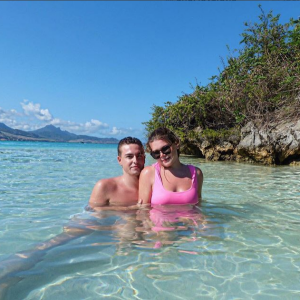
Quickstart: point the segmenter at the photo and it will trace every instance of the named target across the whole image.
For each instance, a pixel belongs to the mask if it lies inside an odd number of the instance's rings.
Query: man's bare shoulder
[[[93,207],[103,206],[108,204],[111,198],[115,193],[118,188],[118,184],[120,180],[120,177],[111,177],[113,178],[102,179],[97,182],[94,187],[92,193],[90,197],[89,203],[90,207],[95,208]]]
[[[113,191],[117,188],[119,181],[120,183],[120,178],[121,176],[117,177],[115,177],[102,179],[100,180],[96,183],[94,188],[96,188],[98,190],[102,190],[106,192]]]

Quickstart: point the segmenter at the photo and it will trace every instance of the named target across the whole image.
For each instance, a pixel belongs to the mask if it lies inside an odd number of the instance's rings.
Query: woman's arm
[[[138,203],[141,204],[145,204],[150,203],[152,194],[152,188],[154,181],[155,170],[153,166],[147,166],[149,167],[145,167],[141,173],[139,179],[139,198]]]
[[[199,202],[201,201],[202,197],[202,191],[203,179],[203,175],[202,171],[198,168],[196,168],[197,175],[198,187],[198,194]]]

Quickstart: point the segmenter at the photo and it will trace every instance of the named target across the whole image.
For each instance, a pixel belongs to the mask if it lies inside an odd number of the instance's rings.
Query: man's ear
[[[121,161],[122,160],[120,156],[117,156],[118,163],[122,166]]]

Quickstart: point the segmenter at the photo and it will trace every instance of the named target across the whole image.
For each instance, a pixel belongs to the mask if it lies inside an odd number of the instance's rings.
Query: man
[[[123,175],[111,178],[99,180],[94,187],[89,202],[89,206],[95,210],[101,210],[106,206],[116,206],[114,208],[135,205],[137,204],[138,198],[139,175],[144,167],[145,161],[145,154],[143,145],[139,139],[131,137],[121,139],[118,145],[118,162],[122,167],[123,171]]]
[[[118,155],[117,159],[123,170],[123,175],[116,177],[99,180],[96,184],[89,199],[89,206],[95,210],[120,210],[129,209],[129,206],[136,206],[138,199],[138,194],[139,176],[145,164],[145,154],[143,145],[139,139],[131,137],[127,137],[119,141],[118,148]],[[109,227],[110,231],[115,229],[117,233],[126,231],[126,226],[135,226],[137,225],[129,220],[124,224],[117,231],[117,227],[101,225],[83,221],[77,224],[76,223],[65,227],[62,233],[44,242],[40,243],[30,250],[19,252],[13,255],[6,260],[1,262],[0,275],[0,298],[4,297],[8,289],[23,279],[20,275],[16,276],[18,272],[27,270],[33,267],[37,263],[43,259],[50,249],[62,245],[83,235],[89,234],[92,230],[105,230]],[[136,220],[135,214],[133,220]]]

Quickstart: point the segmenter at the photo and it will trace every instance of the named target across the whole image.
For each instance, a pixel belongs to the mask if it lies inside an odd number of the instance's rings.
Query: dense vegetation
[[[294,119],[299,118],[300,112],[300,22],[292,19],[288,23],[283,25],[279,23],[280,15],[274,16],[272,12],[266,14],[260,6],[261,13],[259,17],[260,23],[245,23],[246,28],[242,34],[241,49],[232,51],[223,63],[223,70],[217,75],[212,77],[209,84],[205,86],[196,85],[193,92],[179,97],[176,103],[166,102],[164,107],[153,105],[152,117],[149,122],[144,122],[147,134],[157,127],[166,126],[178,134],[183,142],[204,137],[212,141],[217,141],[224,138],[234,132],[238,132],[240,128],[250,121],[265,126],[271,126],[283,119]]]

